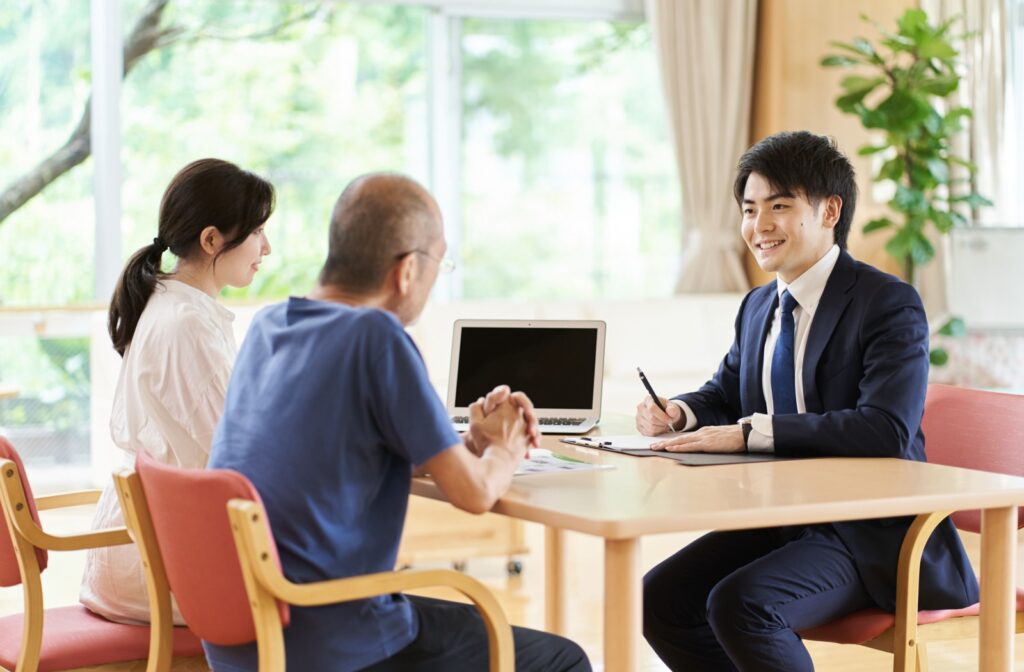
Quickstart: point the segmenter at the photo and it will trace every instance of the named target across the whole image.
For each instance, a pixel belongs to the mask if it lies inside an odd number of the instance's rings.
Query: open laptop
[[[454,325],[447,402],[448,411],[458,430],[463,431],[468,428],[469,415],[468,406],[499,384],[508,384],[512,389],[525,392],[534,403],[542,433],[573,434],[588,432],[600,420],[606,324],[602,321],[506,320],[457,320]]]

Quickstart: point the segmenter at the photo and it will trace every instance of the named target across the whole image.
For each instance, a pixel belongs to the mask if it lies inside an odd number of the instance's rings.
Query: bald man
[[[509,487],[514,470],[540,435],[530,400],[502,386],[471,407],[471,432],[460,438],[430,383],[421,356],[403,328],[419,317],[439,272],[449,266],[440,210],[429,193],[414,181],[400,175],[378,174],[357,178],[339,197],[330,220],[329,254],[313,292],[264,309],[255,317],[238,355],[211,454],[210,467],[235,469],[252,480],[266,506],[286,576],[301,583],[393,570],[414,469],[427,470],[453,506],[474,513],[487,512]],[[315,608],[292,608],[291,625],[284,631],[288,669],[345,672],[352,670],[486,670],[488,658],[487,636],[477,610],[468,605],[397,594]],[[516,670],[585,671],[591,667],[583,651],[568,639],[514,627]],[[257,670],[256,646],[225,647],[204,643],[209,661],[217,671]]]

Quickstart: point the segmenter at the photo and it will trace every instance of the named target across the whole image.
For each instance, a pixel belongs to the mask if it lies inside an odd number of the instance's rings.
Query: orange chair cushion
[[[8,587],[18,585],[23,582],[12,542],[5,521],[0,520],[0,586]],[[0,435],[0,459],[5,459],[13,461],[17,467],[32,518],[38,525],[39,517],[33,494],[25,474],[24,467],[19,455],[10,443],[4,437]],[[46,569],[48,557],[46,549],[35,548],[40,571]],[[0,516],[4,515],[0,508]]]
[[[804,630],[798,633],[804,639],[845,644],[862,644],[875,638],[894,626],[895,622],[894,614],[873,608],[859,611],[827,624]],[[962,609],[919,611],[917,622],[920,626],[959,617],[976,616],[980,613],[980,604],[975,604]],[[1016,597],[1016,610],[1024,613],[1024,591],[1018,587]]]
[[[262,503],[252,483],[237,471],[218,469],[185,469],[161,464],[142,452],[136,458],[136,467],[149,508],[154,530],[165,567],[169,585],[185,621],[203,640],[226,646],[249,643],[256,639],[256,632],[227,512],[227,502],[236,498]],[[288,605],[277,602],[283,627],[289,623]],[[275,546],[272,560],[280,566]]]
[[[127,625],[109,621],[80,606],[46,609],[39,672],[45,672],[127,661],[147,659],[149,651],[150,628],[144,625]],[[0,618],[0,666],[13,671],[20,651],[23,622],[22,614]],[[187,627],[174,627],[173,653],[174,657],[190,657],[203,655],[201,642]]]

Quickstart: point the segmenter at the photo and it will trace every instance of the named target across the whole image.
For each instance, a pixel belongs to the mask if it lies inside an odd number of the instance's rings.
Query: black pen
[[[662,412],[668,415],[668,412],[641,369],[637,366],[637,370],[640,380],[655,403]]]

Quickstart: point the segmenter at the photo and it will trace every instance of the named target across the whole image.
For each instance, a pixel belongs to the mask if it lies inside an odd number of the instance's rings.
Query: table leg
[[[621,540],[605,539],[604,669],[610,672],[634,672],[639,670],[640,641],[642,633],[640,555],[639,538]]]
[[[564,548],[565,544],[565,531],[546,525],[545,530],[545,629],[549,632],[562,635],[566,635],[566,573]]]
[[[979,658],[979,669],[983,672],[1012,672],[1014,657],[1015,601],[1015,564],[1017,507],[982,510],[981,547],[981,596]]]

